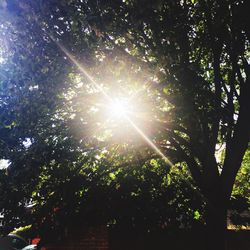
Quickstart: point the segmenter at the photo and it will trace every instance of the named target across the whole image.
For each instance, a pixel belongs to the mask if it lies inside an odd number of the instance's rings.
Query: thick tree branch
[[[192,155],[187,153],[181,146],[174,138],[170,138],[171,143],[173,146],[177,151],[180,158],[181,159],[186,162],[188,166],[192,176],[193,177],[195,181],[198,186],[198,187],[202,188],[203,187],[202,176],[201,171],[200,173],[200,168],[198,164]]]
[[[249,82],[250,80],[249,78],[241,92],[240,101],[240,109],[238,119],[235,127],[235,131],[231,140],[231,142],[228,146],[228,150],[227,150],[221,175],[223,194],[226,198],[230,198],[233,187],[234,182],[238,171],[241,165],[243,157],[247,148],[248,144],[250,140],[250,122],[249,118],[250,102],[250,86]]]
[[[222,86],[222,79],[220,71],[220,57],[222,49],[221,44],[214,43],[213,48],[213,56],[214,62],[213,60],[214,73],[215,93],[216,98],[215,102],[215,106],[214,109],[216,110],[220,110],[221,108],[221,104]],[[213,119],[211,133],[211,143],[210,154],[214,152],[217,141],[219,129],[220,116],[218,115],[216,115]]]

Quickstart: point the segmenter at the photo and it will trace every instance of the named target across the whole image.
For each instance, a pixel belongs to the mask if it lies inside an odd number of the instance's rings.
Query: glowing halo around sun
[[[148,137],[144,132],[131,118],[131,117],[127,115],[130,113],[130,108],[132,105],[128,103],[127,104],[123,103],[122,99],[114,99],[109,95],[106,92],[98,82],[96,82],[92,76],[88,73],[84,66],[75,59],[75,58],[68,50],[49,34],[47,34],[51,39],[59,48],[69,59],[81,72],[83,74],[84,74],[93,86],[102,93],[103,97],[105,97],[106,101],[110,102],[110,105],[108,106],[108,110],[110,110],[110,113],[116,115],[123,117],[126,122],[136,131],[153,150],[168,164],[173,167],[173,164],[165,155],[161,150],[155,143],[155,142]]]

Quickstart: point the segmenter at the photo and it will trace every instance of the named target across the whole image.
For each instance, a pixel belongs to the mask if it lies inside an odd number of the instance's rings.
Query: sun
[[[111,101],[107,108],[108,110],[109,116],[113,118],[123,118],[127,117],[132,110],[132,106],[126,99],[120,98],[118,100],[118,98]]]

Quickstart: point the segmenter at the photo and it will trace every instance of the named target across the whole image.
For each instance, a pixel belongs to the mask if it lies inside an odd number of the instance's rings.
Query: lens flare
[[[162,158],[168,165],[173,166],[173,164],[161,151],[152,140],[150,140],[146,134],[128,117],[126,117],[126,118],[129,123],[142,137],[147,143],[158,155],[162,157]]]
[[[70,60],[85,76],[93,85],[96,88],[101,92],[106,99],[109,104],[110,102],[110,112],[112,112],[115,116],[122,117],[127,121],[144,140],[168,165],[173,166],[173,164],[162,152],[152,140],[133,122],[129,116],[129,105],[124,102],[118,99],[114,99],[109,96],[103,89],[93,78],[87,71],[83,65],[77,61],[73,55],[63,46],[55,39],[49,34],[48,34],[51,39]]]

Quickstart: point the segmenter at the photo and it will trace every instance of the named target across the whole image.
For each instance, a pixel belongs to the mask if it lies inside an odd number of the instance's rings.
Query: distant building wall
[[[108,231],[106,227],[102,226],[100,227],[94,227],[87,229],[83,229],[79,231],[75,234],[67,239],[65,242],[52,245],[46,246],[46,250],[109,250],[109,246]]]
[[[107,227],[97,227],[95,228],[91,228],[87,230],[81,230],[76,234],[62,243],[55,245],[47,246],[45,250],[163,250],[167,249],[174,250],[184,250],[188,249],[197,250],[205,249],[206,235],[205,230],[171,230],[147,233],[139,231],[127,230],[114,230],[108,231]],[[244,231],[237,231],[229,230],[227,235],[228,241],[228,250],[250,250],[250,231],[246,230]]]

